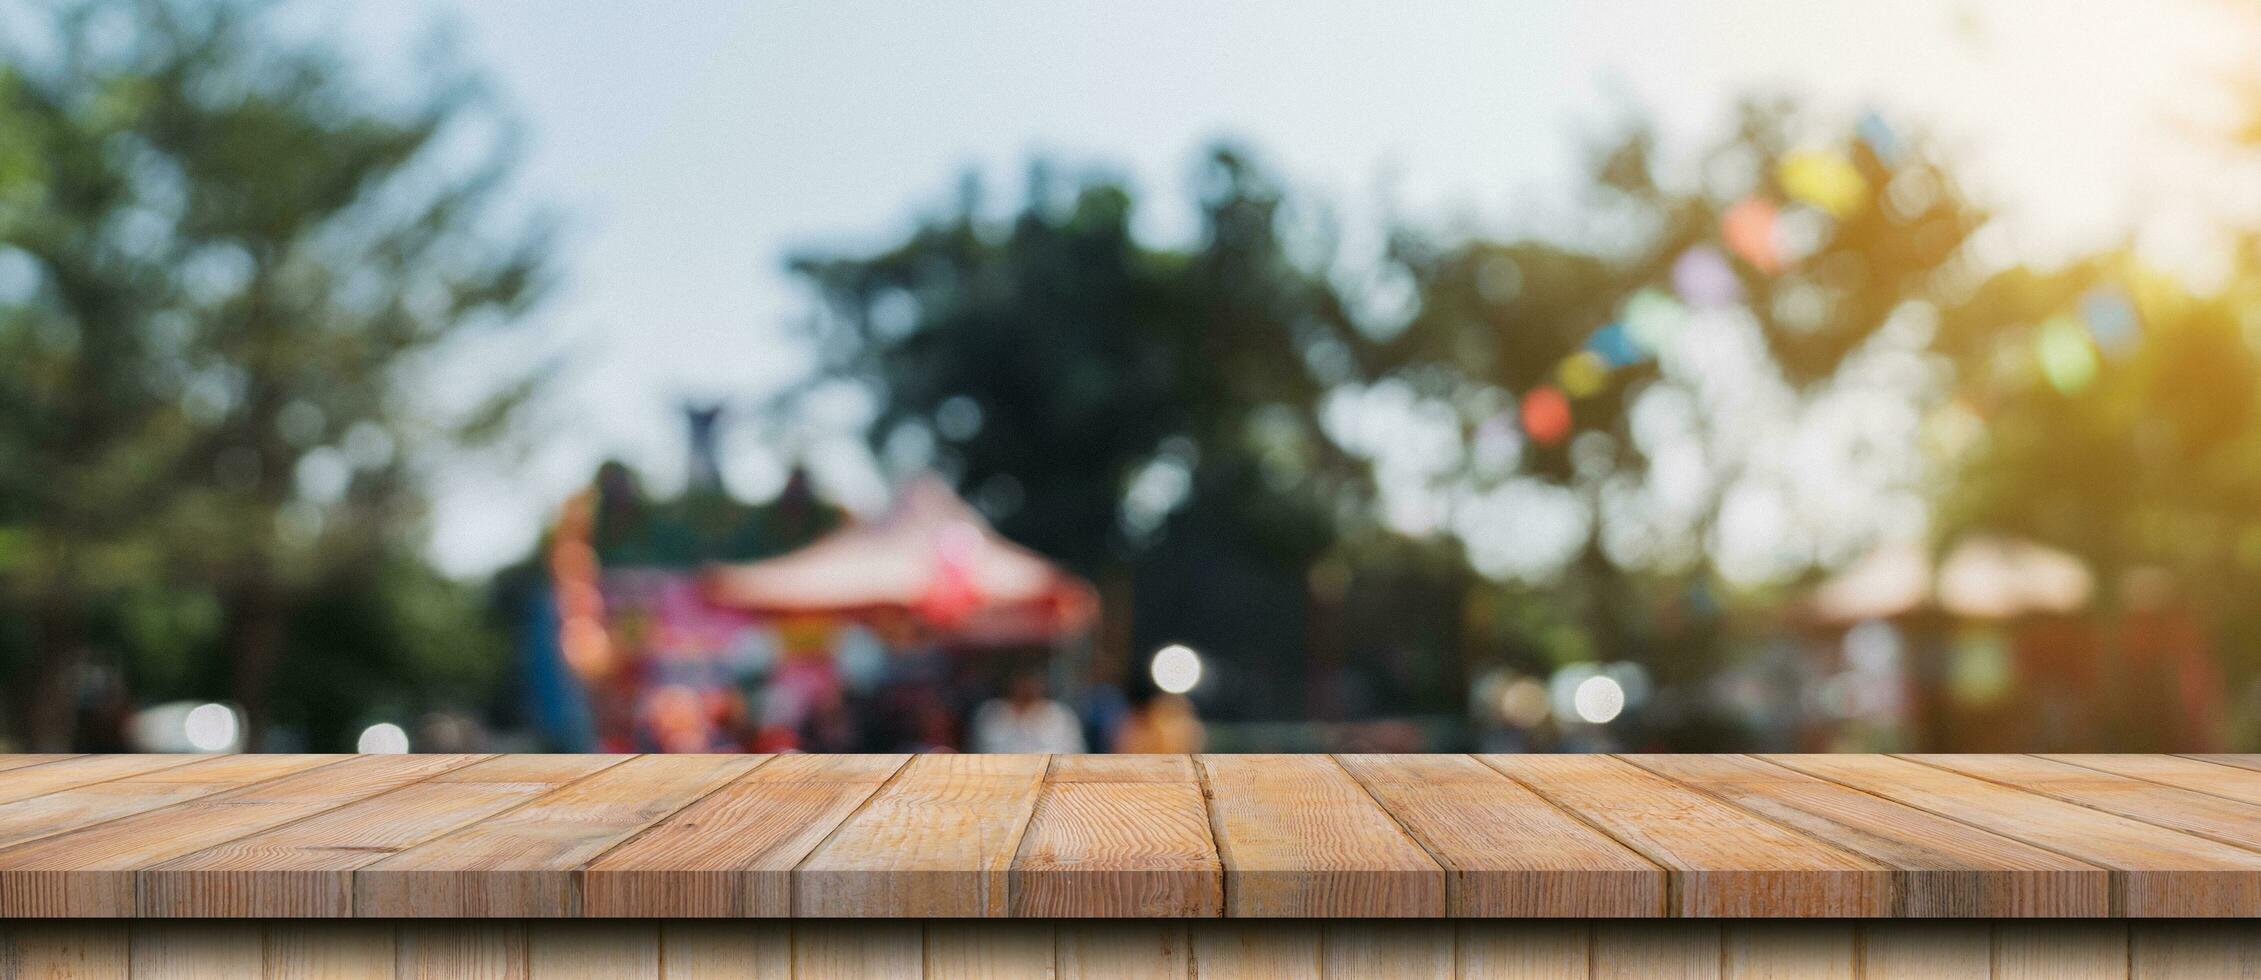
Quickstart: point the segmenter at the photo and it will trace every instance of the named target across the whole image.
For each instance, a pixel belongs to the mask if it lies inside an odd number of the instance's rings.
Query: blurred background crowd
[[[2021,34],[2035,11],[2012,3],[1915,4],[1897,16],[1935,47],[1906,49],[1889,75],[1935,97],[1698,85],[1717,105],[1594,109],[1547,129],[1474,111],[1547,85],[1409,113],[1417,126],[1517,130],[1507,153],[1556,161],[1509,206],[1424,206],[1299,181],[1262,140],[1264,100],[1236,104],[1256,134],[1059,153],[1016,129],[1012,160],[948,171],[818,152],[918,127],[917,80],[831,69],[827,57],[883,65],[917,17],[1006,22],[1121,12],[768,10],[782,42],[721,29],[659,104],[613,104],[605,91],[698,31],[595,5],[494,5],[396,59],[399,18],[450,23],[449,10],[207,0],[0,0],[0,748],[13,751],[1193,751],[2252,750],[2261,745],[2261,131],[2260,18],[2232,2],[2041,15],[2063,33]],[[1856,5],[1733,4],[1690,33],[1661,10],[1550,29],[1699,47],[1867,35]],[[1045,23],[987,42],[1029,45],[1019,71],[963,62],[938,96],[969,113],[1008,112],[1024,89],[1091,87]],[[2116,197],[2118,213],[2066,235],[2028,213],[2094,190],[2056,170],[2161,181],[2186,166],[2209,180]],[[680,206],[590,217],[540,186],[580,158]],[[708,209],[801,215],[784,247],[712,273],[717,224]],[[768,125],[680,142],[736,80],[784,90]],[[1307,14],[1378,60],[1426,57],[1403,32],[1452,35],[1455,10],[1358,40],[1332,8]],[[2049,101],[2060,115],[2146,120],[2069,146],[2033,136]],[[882,174],[891,224],[817,174],[834,166]],[[1261,56],[1247,71],[1304,76],[1327,129],[1325,66]],[[781,282],[782,307],[732,320],[741,280]],[[1239,29],[1185,58],[1296,43]],[[1163,154],[1182,180],[1144,180],[1108,155]],[[1208,118],[1161,91],[1129,111]],[[554,16],[578,41],[497,27]],[[1991,108],[1957,122],[1922,110],[1962,101]],[[1122,24],[1132,56],[1169,32]],[[2154,37],[2108,19],[2134,14],[2174,27]],[[1485,85],[1443,60],[1441,91]],[[1385,91],[1342,112],[1399,114]],[[1547,44],[1495,34],[1501,59]]]

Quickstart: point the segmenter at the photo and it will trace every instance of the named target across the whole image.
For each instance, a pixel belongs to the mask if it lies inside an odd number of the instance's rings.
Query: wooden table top
[[[0,916],[844,917],[1051,916],[1870,917],[2261,916],[2261,756],[2064,755],[1506,756],[753,756],[87,756],[0,756]]]

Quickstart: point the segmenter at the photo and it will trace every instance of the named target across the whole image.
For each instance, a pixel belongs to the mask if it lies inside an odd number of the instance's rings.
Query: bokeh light
[[[1763,198],[1751,197],[1740,201],[1723,213],[1721,221],[1721,237],[1729,251],[1761,272],[1772,273],[1780,270],[1782,263],[1777,244],[1777,227],[1780,215],[1777,206]]]
[[[1603,724],[1613,720],[1621,714],[1626,704],[1625,691],[1618,681],[1608,676],[1592,676],[1580,682],[1573,693],[1573,702],[1579,719],[1594,724]]]
[[[367,727],[360,734],[356,743],[356,751],[365,754],[405,754],[411,749],[407,732],[400,726],[390,722],[382,722]]]
[[[222,752],[234,747],[240,733],[240,723],[235,712],[227,706],[215,703],[207,703],[198,706],[187,713],[183,720],[183,737],[192,748],[200,752]]]
[[[2051,386],[2063,394],[2074,394],[2086,388],[2095,380],[2099,367],[2096,350],[2082,326],[2069,316],[2060,315],[2042,323],[2037,340],[2037,353],[2043,374]]]
[[[1198,685],[1204,670],[1198,653],[1183,644],[1172,644],[1157,650],[1150,663],[1150,676],[1158,689],[1170,694],[1184,694]]]
[[[1608,379],[1609,367],[1601,355],[1589,350],[1576,353],[1564,359],[1558,367],[1556,372],[1557,380],[1566,394],[1573,398],[1588,398],[1601,391]]]
[[[1675,260],[1671,272],[1672,289],[1687,303],[1702,307],[1726,306],[1741,299],[1741,283],[1725,256],[1709,245],[1697,245],[1686,250]]]
[[[2082,315],[2098,347],[2107,354],[2121,354],[2132,348],[2138,340],[2139,325],[2136,312],[2125,297],[2115,290],[2099,289],[2089,293],[2083,298],[2081,306]]]
[[[1777,167],[1777,178],[1783,189],[1790,196],[1841,218],[1855,214],[1866,205],[1869,194],[1869,184],[1850,159],[1835,151],[1801,151],[1786,156]]]
[[[1573,421],[1569,402],[1562,390],[1552,386],[1541,386],[1528,392],[1522,401],[1521,416],[1524,428],[1532,440],[1542,445],[1551,446],[1560,444],[1569,434]]]

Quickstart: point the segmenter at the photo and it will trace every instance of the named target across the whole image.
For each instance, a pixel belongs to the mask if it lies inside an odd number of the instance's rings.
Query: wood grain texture
[[[233,980],[259,976],[264,972],[265,950],[263,927],[257,922],[229,921],[213,923],[140,923],[133,928],[130,944],[130,974],[135,977],[161,977],[167,980]]]
[[[1190,925],[1181,921],[1077,921],[1060,924],[1055,949],[1058,976],[1064,980],[1186,980],[1191,977],[1192,959]]]
[[[1797,755],[1765,757],[1789,767],[1981,827],[2111,869],[2114,883],[2114,915],[2163,916],[2255,915],[2261,908],[2261,854],[1956,772],[1903,759],[1874,756]]]
[[[266,756],[232,755],[200,757],[177,756],[109,757],[191,761],[137,774],[61,789],[0,804],[0,847],[11,846],[238,788],[343,760],[340,756]]]
[[[268,923],[265,930],[266,976],[272,980],[362,980],[391,977],[397,972],[396,929],[392,923],[334,920],[330,921],[281,921]]]
[[[1132,755],[1063,755],[1054,757],[1049,778],[1050,783],[1106,782],[1110,783],[1133,782],[1184,783],[1197,782],[1191,758],[1180,755]]]
[[[1089,781],[1051,783],[1040,798],[1011,871],[1011,913],[1017,917],[1207,917],[1219,915],[1223,904],[1223,871],[1211,834],[1205,802],[1189,766],[1182,781]]]
[[[2261,805],[2261,771],[2179,756],[2146,754],[2054,754],[2039,757],[2100,771]]]
[[[1590,924],[1580,921],[1528,921],[1482,920],[1455,923],[1457,971],[1462,980],[1572,980],[1589,976],[1591,949]]]
[[[2261,932],[2250,923],[2234,922],[2175,921],[2130,923],[2130,975],[2138,980],[2181,980],[2185,978],[2261,978]]]
[[[0,803],[12,802],[66,789],[196,764],[241,765],[246,758],[255,764],[264,757],[248,756],[136,755],[86,755],[59,759],[49,756],[22,757],[40,761],[24,766],[12,766],[0,774]]]
[[[1857,928],[1852,922],[1824,923],[1767,920],[1724,923],[1722,933],[1722,976],[1728,980],[1853,980],[1860,975]]]
[[[143,916],[316,916],[351,917],[355,869],[528,802],[621,761],[619,757],[581,756],[578,764],[548,767],[543,781],[519,781],[538,773],[507,760],[491,759],[448,770],[435,777],[292,823],[158,863],[138,872],[138,910]]]
[[[1896,869],[1892,914],[1911,916],[2098,916],[2110,911],[2110,876],[2108,870],[1874,795],[1745,756],[1685,755],[1625,756],[1626,761],[1711,794],[1751,812]]]
[[[793,964],[796,977],[915,977],[924,975],[924,928],[917,921],[852,922],[795,922],[793,933]]]
[[[1853,852],[1792,831],[1624,761],[1602,756],[1483,756],[1484,761],[1670,870],[1676,915],[1688,917],[1741,916],[1818,916],[1863,917],[1890,914],[1894,897],[1893,870]]]
[[[1911,755],[1904,758],[2122,816],[2251,849],[2261,849],[2261,806],[2202,792],[2168,786],[2056,760],[2020,755]]]
[[[1863,976],[1869,980],[1989,980],[1992,975],[1992,926],[1986,922],[1931,921],[1868,923],[1862,925]]]
[[[112,916],[133,914],[136,906],[136,870],[200,849],[259,832],[390,791],[471,762],[476,756],[402,756],[349,758],[175,805],[48,837],[0,851],[0,915],[43,916]]]
[[[1233,980],[1315,980],[1323,976],[1322,956],[1323,938],[1319,923],[1308,921],[1204,921],[1191,924],[1194,976],[1201,978],[1229,978]]]
[[[1594,923],[1590,975],[1598,980],[1685,980],[1720,977],[1722,960],[1722,925],[1712,922],[1685,922],[1602,920]]]
[[[1014,980],[1018,978],[1049,978],[1055,976],[1055,924],[1048,921],[997,923],[987,928],[971,929],[930,928],[924,937],[924,975],[931,980]]]
[[[1444,872],[1351,775],[1332,759],[1315,756],[1200,756],[1218,850],[1226,870],[1227,915],[1244,917],[1273,916],[1433,917],[1446,914]]]
[[[82,754],[54,753],[37,754],[39,753],[0,756],[0,771],[5,771],[47,764],[68,759],[79,758]]]
[[[2004,921],[1993,925],[1993,980],[2122,980],[2129,975],[2128,935],[2125,922]]]
[[[529,975],[527,926],[520,922],[418,921],[398,924],[396,936],[397,975],[402,980],[526,980]]]
[[[354,875],[355,915],[379,917],[424,916],[561,916],[579,913],[574,874],[584,863],[766,761],[766,756],[697,756],[635,757],[500,815],[442,836],[358,869]]]
[[[876,756],[792,756],[780,758],[715,791],[590,863],[582,874],[583,914],[591,916],[791,916],[793,870],[842,822],[909,761],[908,755]]]
[[[1661,977],[1974,978],[2212,978],[2261,976],[2261,932],[2249,924],[2184,920],[2127,923],[2089,920],[1755,921],[1579,920],[1214,920],[1203,922],[949,919],[945,920],[766,922],[616,920],[596,923],[543,922],[142,920],[116,922],[49,920],[0,922],[0,978],[247,977],[701,978],[1046,976],[1130,978],[1421,977],[1504,978]]]
[[[1024,918],[1410,917],[2225,916],[2261,914],[2261,767],[2242,756],[1185,756],[1094,757],[983,756],[230,756],[0,757],[0,784],[26,794],[0,803],[0,916],[294,917],[983,917]],[[1721,946],[1729,968],[1743,947],[1732,931]]]
[[[1321,953],[1325,977],[1347,980],[1451,980],[1456,974],[1456,938],[1451,921],[1331,920],[1322,925]]]
[[[1447,915],[1483,917],[1610,917],[1662,915],[1667,901],[1666,870],[1572,816],[1525,787],[1467,756],[1349,755],[1337,760],[1447,871]]]
[[[927,755],[916,758],[803,862],[794,877],[796,915],[815,917],[1003,916],[1009,912],[1008,872],[1043,786],[1048,757],[1028,755]]]
[[[527,925],[529,974],[536,980],[659,980],[661,967],[659,924],[645,921],[616,920],[597,922],[538,921]]]
[[[0,976],[14,980],[125,980],[130,974],[130,930],[126,922],[78,920],[51,920],[35,922],[0,923]]]
[[[740,921],[684,920],[664,922],[660,927],[662,975],[666,980],[790,980],[793,976],[791,923],[779,921]]]

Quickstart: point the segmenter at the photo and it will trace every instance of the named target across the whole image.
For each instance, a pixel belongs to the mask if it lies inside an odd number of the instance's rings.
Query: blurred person
[[[1186,754],[1202,752],[1205,746],[1206,732],[1189,698],[1179,694],[1156,693],[1129,713],[1115,733],[1113,751],[1120,753]]]
[[[989,700],[978,707],[973,717],[971,750],[984,753],[1084,753],[1088,749],[1078,719],[1068,707],[1047,697],[1046,683],[1041,673],[1030,671],[1013,676],[1004,698]]]
[[[800,745],[804,751],[823,753],[846,753],[864,750],[856,718],[842,691],[833,688],[822,693],[816,701],[809,705],[801,726]]]
[[[424,715],[418,720],[411,744],[415,751],[426,753],[476,753],[488,751],[489,737],[483,726],[474,718],[450,711],[434,711]]]

